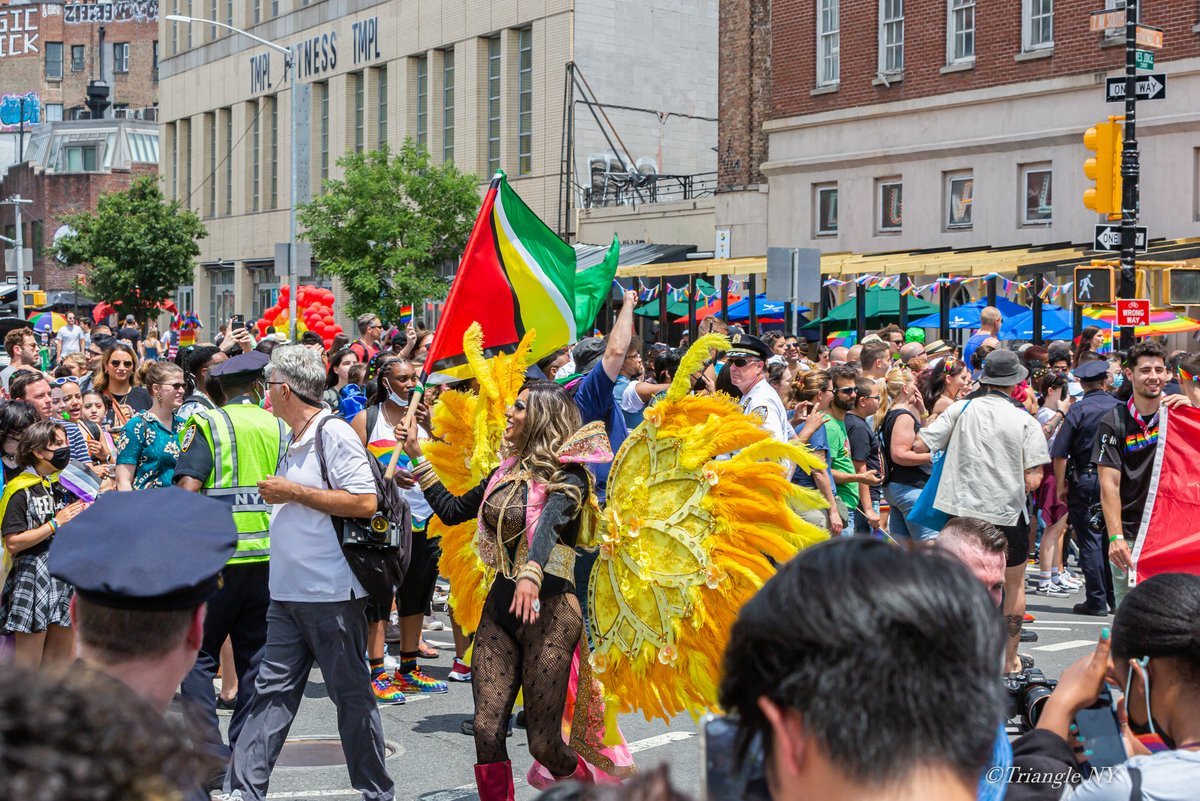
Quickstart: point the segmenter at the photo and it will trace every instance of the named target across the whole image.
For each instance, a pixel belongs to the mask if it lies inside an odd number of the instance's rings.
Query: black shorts
[[[1030,526],[1029,521],[1022,521],[1012,526],[996,526],[1005,536],[1007,542],[1006,567],[1011,568],[1025,564],[1029,558]]]
[[[427,537],[424,524],[419,529],[413,525],[410,562],[403,581],[397,591],[395,599],[399,616],[404,617],[428,613],[438,575],[438,564],[441,552],[438,540]],[[391,609],[391,600],[371,599],[366,611],[368,622],[378,622],[388,619]]]

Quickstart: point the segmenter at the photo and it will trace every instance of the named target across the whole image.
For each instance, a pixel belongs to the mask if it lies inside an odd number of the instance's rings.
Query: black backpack
[[[378,502],[377,512],[369,519],[331,518],[343,553],[352,570],[373,601],[389,604],[407,571],[411,558],[412,521],[409,504],[395,481],[386,479],[379,461],[367,452],[375,485]],[[324,484],[329,486],[323,443],[323,430],[326,424],[335,420],[343,426],[348,423],[330,414],[319,422],[315,434],[315,448]]]

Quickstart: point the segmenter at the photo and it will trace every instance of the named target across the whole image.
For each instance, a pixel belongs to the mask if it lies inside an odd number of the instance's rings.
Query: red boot
[[[474,765],[474,769],[477,789],[480,801],[515,801],[515,794],[514,781],[510,761]]]

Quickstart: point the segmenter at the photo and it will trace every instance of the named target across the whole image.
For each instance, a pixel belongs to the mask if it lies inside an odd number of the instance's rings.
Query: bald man
[[[929,358],[925,355],[923,343],[909,342],[900,347],[898,354],[900,363],[907,367],[915,373],[922,371],[928,364]]]
[[[969,339],[964,348],[962,359],[970,367],[972,354],[990,337],[998,339],[1002,322],[1002,314],[995,306],[987,306],[980,311],[980,326],[977,332]]]

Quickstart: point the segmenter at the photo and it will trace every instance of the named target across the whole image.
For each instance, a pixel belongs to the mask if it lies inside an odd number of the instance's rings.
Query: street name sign
[[[1137,95],[1137,101],[1148,101],[1164,99],[1166,95],[1167,76],[1161,73],[1139,76],[1136,83]],[[1123,102],[1125,98],[1125,77],[1115,77],[1106,79],[1106,102]]]
[[[1093,250],[1099,251],[1118,252],[1121,248],[1121,230],[1119,225],[1098,224],[1095,228]],[[1148,233],[1147,226],[1135,226],[1136,242],[1135,248],[1137,252],[1146,252]]]
[[[1136,68],[1140,70],[1152,70],[1155,66],[1155,55],[1152,51],[1146,50],[1135,50]]]
[[[1121,28],[1126,25],[1126,17],[1124,9],[1116,9],[1114,10],[1108,10],[1096,11],[1091,14],[1089,29],[1092,32],[1101,32]]]
[[[1137,25],[1136,30],[1135,41],[1137,46],[1155,49],[1161,49],[1163,46],[1163,33],[1162,29],[1143,25]]]

